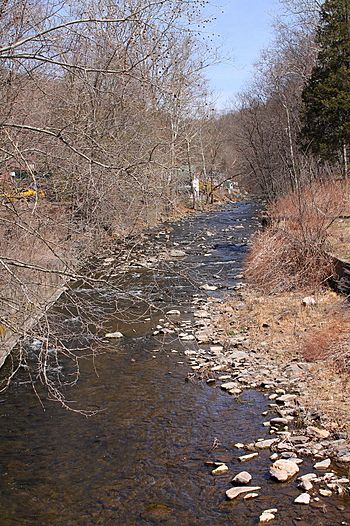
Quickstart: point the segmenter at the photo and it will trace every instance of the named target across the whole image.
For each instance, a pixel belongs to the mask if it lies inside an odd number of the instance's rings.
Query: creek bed
[[[152,335],[164,312],[172,308],[182,311],[178,321],[191,320],[191,301],[194,294],[205,294],[195,286],[213,282],[219,288],[210,294],[220,299],[235,286],[247,248],[247,240],[257,226],[255,203],[243,202],[208,214],[204,213],[152,231],[143,240],[139,255],[146,255],[154,262],[148,267],[132,268],[124,274],[125,289],[146,300],[137,306],[121,293],[117,300],[123,306],[124,322],[116,318],[110,305],[116,301],[115,291],[99,291],[98,304],[107,331],[120,330],[126,337],[110,341],[103,354],[97,354],[94,365],[90,359],[82,361],[80,382],[67,393],[74,406],[102,410],[90,418],[64,410],[56,403],[46,402],[44,412],[30,385],[21,382],[20,376],[0,399],[0,526],[125,526],[161,524],[172,526],[234,525],[241,526],[258,524],[261,511],[277,507],[278,513],[272,524],[330,526],[350,523],[350,502],[348,498],[332,497],[302,507],[292,503],[299,493],[294,483],[278,484],[269,479],[270,451],[262,451],[257,458],[243,465],[237,460],[241,452],[233,445],[269,437],[261,415],[268,407],[268,399],[260,391],[248,390],[237,400],[219,389],[196,380],[187,381],[190,370],[184,351],[194,343],[181,341],[174,336]],[[232,477],[244,469],[253,475],[253,484],[261,487],[259,498],[245,502],[242,498],[229,502],[224,498]],[[164,246],[186,251],[186,257],[157,262],[157,256]],[[223,461],[230,467],[227,476],[213,477],[206,461]],[[305,460],[299,474],[309,472],[313,462]],[[77,294],[93,295],[94,291],[78,290]],[[158,309],[146,310],[150,300]]]

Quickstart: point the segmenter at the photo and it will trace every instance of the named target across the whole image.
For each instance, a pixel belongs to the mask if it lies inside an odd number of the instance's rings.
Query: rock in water
[[[235,484],[247,485],[251,482],[252,478],[251,474],[245,471],[238,473],[233,479],[232,482]]]
[[[310,495],[307,493],[303,493],[297,497],[294,501],[294,503],[308,505],[310,502]]]
[[[228,466],[226,464],[222,464],[212,471],[212,475],[217,476],[222,475],[228,472],[229,470]]]
[[[257,491],[261,489],[260,487],[236,487],[230,489],[226,491],[226,495],[229,500],[232,500],[236,498],[240,495],[246,493],[252,493]]]
[[[270,469],[270,476],[280,482],[284,482],[290,479],[299,472],[299,468],[297,464],[291,460],[286,460],[280,459],[273,463]]]
[[[319,462],[314,465],[314,468],[318,470],[328,469],[331,463],[331,460],[328,458],[324,460]]]

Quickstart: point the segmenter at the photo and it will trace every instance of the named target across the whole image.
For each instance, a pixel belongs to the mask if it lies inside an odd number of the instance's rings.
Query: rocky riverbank
[[[227,320],[235,318],[236,324],[247,306],[244,302],[244,283],[238,283],[234,297],[229,302],[213,297],[204,297],[200,294],[194,295],[192,302],[193,321],[186,320],[178,324],[169,321],[157,327],[156,336],[164,331],[177,332],[181,341],[192,346],[184,351],[192,371],[187,380],[201,379],[214,388],[226,391],[235,401],[248,389],[262,390],[269,401],[269,410],[263,413],[264,420],[261,438],[251,443],[248,436],[246,442],[235,444],[239,461],[248,463],[266,449],[271,450],[270,463],[265,470],[277,484],[288,482],[296,485],[301,494],[294,501],[296,505],[306,505],[319,502],[334,495],[346,495],[350,490],[348,474],[350,466],[350,448],[347,433],[317,407],[313,406],[308,396],[313,375],[313,364],[298,360],[293,355],[285,353],[284,359],[277,358],[266,350],[267,342],[260,342],[260,346],[253,344],[248,328],[238,334],[230,335]],[[226,491],[226,497],[231,500],[241,497],[248,500],[257,497],[263,489],[254,485],[254,477],[247,471],[236,474],[232,481],[233,486]],[[223,462],[210,462],[211,472],[214,477],[227,474],[229,467]],[[277,509],[268,509],[261,515],[260,522],[268,522],[276,518]],[[312,461],[313,469],[299,477],[299,467],[307,458]],[[201,288],[215,293],[216,285],[206,284]],[[180,312],[171,311],[167,314],[171,318]],[[271,437],[266,440],[266,430]]]

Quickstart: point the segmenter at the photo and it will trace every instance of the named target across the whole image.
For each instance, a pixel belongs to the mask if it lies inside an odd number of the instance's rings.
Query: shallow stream
[[[255,205],[244,201],[209,214],[203,213],[155,230],[144,236],[135,253],[149,264],[145,266],[132,265],[124,275],[126,288],[138,297],[144,297],[158,307],[142,314],[142,305],[136,306],[111,291],[100,291],[98,301],[106,331],[120,330],[126,336],[118,340],[111,340],[106,353],[96,356],[94,367],[91,360],[82,361],[80,382],[68,393],[74,406],[102,410],[90,418],[64,410],[58,403],[46,402],[44,411],[31,387],[19,378],[0,399],[0,526],[126,526],[162,524],[170,526],[191,526],[256,525],[262,511],[269,508],[278,508],[277,519],[270,524],[327,526],[350,524],[350,499],[337,497],[324,498],[305,507],[292,503],[300,492],[294,483],[278,484],[269,479],[270,451],[262,451],[257,458],[246,464],[238,462],[239,451],[232,444],[269,437],[261,413],[268,409],[268,399],[258,391],[248,391],[238,400],[219,389],[188,377],[190,371],[184,351],[192,346],[172,336],[152,335],[164,313],[170,309],[181,310],[180,320],[191,320],[191,302],[194,294],[205,295],[196,285],[215,284],[219,289],[211,295],[221,298],[235,285],[247,247],[246,241],[257,226]],[[247,469],[253,476],[253,484],[261,486],[260,497],[248,502],[240,498],[232,502],[226,501],[225,494],[233,475]],[[226,462],[230,469],[228,475],[213,477],[209,466],[205,464],[209,460]],[[156,261],[165,247],[186,251],[187,256],[167,261]],[[116,300],[124,309],[124,322],[119,321],[113,313]],[[305,460],[300,473],[308,473],[313,462]],[[78,294],[94,294],[82,289]]]

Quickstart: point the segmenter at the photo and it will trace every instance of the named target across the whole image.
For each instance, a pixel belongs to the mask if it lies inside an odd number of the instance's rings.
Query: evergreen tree
[[[343,159],[345,176],[347,173],[350,138],[350,0],[326,0],[321,9],[321,17],[317,35],[317,42],[319,46],[317,61],[310,78],[303,91],[303,99],[304,105],[303,118],[302,141],[304,149],[309,149],[323,160],[329,160],[333,161]]]

